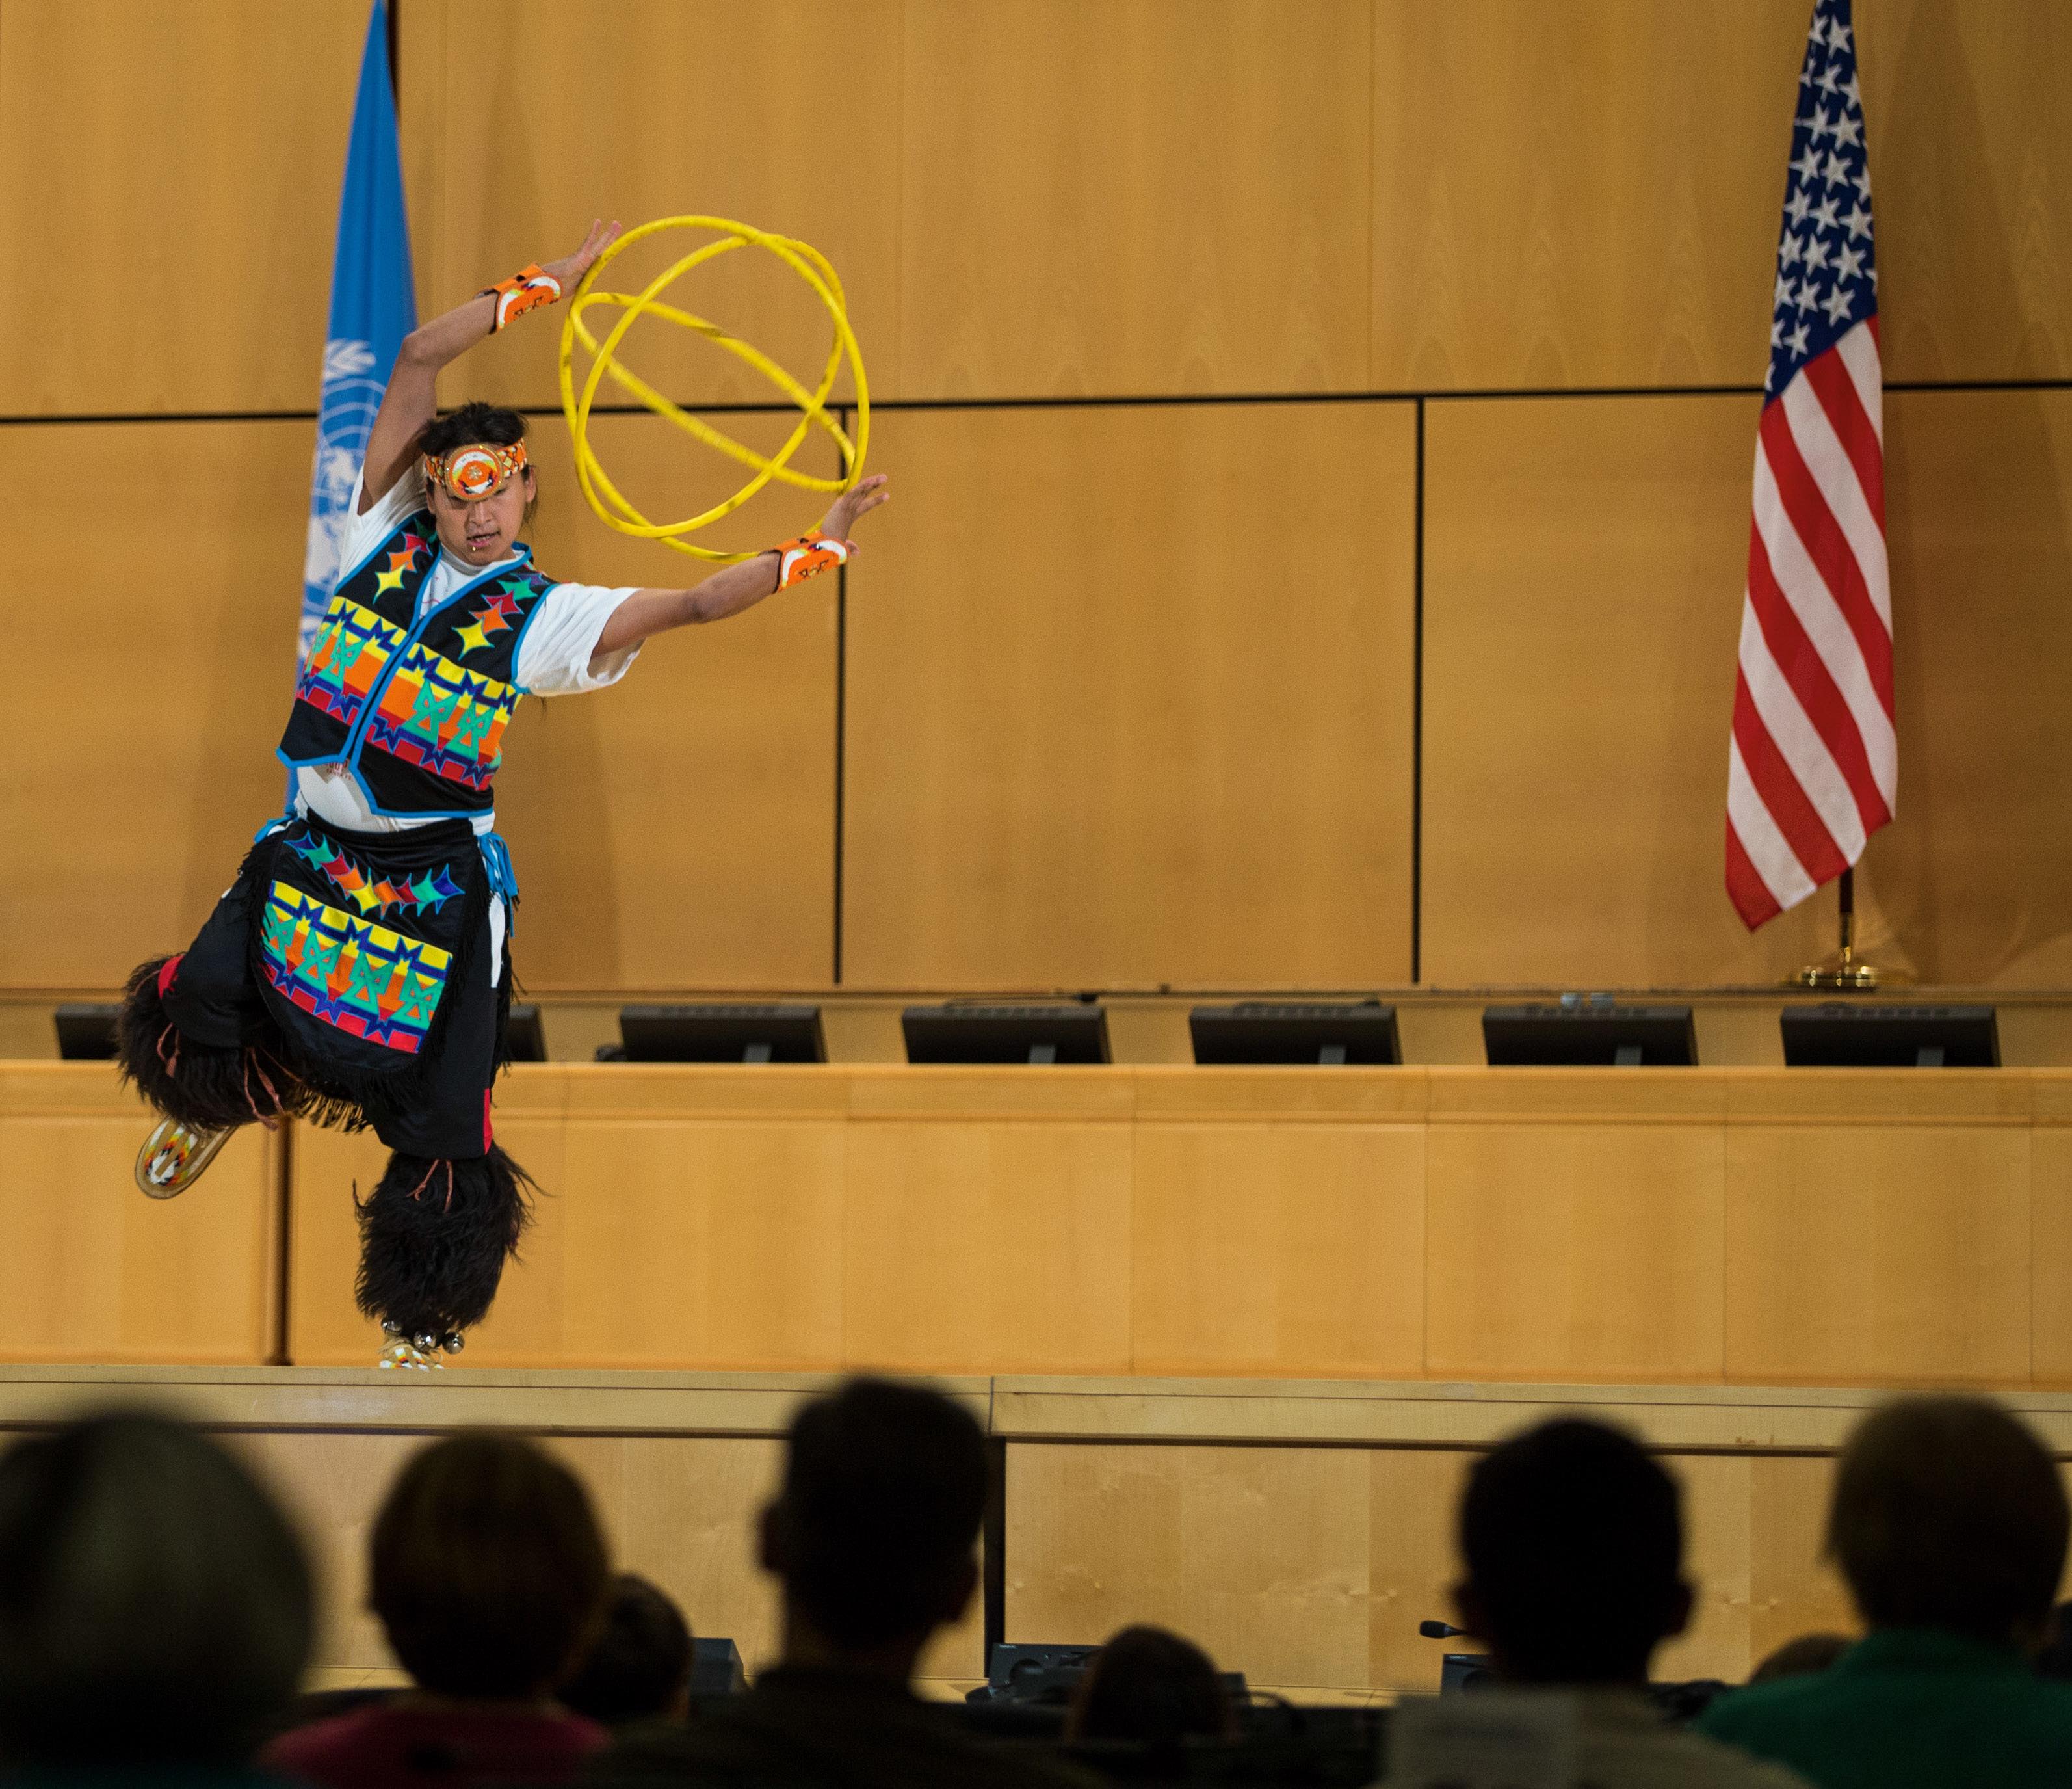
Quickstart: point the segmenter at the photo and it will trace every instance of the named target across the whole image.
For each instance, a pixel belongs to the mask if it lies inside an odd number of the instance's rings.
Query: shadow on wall
[[[2072,834],[2062,812],[2072,780],[2072,708],[2063,688],[2063,668],[2072,662],[2072,603],[2066,601],[2072,500],[2072,393],[2004,391],[1897,393],[1886,399],[1886,481],[1901,751],[1898,818],[1869,845],[1862,880],[1877,915],[1865,930],[1867,952],[1929,983],[2059,986],[2072,981]],[[1980,105],[1956,10],[1926,6],[1908,14],[1886,115],[1900,125],[1872,145],[1877,188],[1909,192],[1908,226],[1932,232],[1954,208],[1994,204],[1996,188],[1980,150]],[[2009,263],[1975,280],[1975,288],[2012,290],[2020,218],[2000,215],[1990,229],[1964,232]],[[1906,290],[1881,286],[1886,343],[1931,328],[1938,319],[1909,317]],[[1938,117],[1934,131],[1903,128],[1932,104]]]

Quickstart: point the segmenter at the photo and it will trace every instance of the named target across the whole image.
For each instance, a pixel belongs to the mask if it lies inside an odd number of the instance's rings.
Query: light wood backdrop
[[[746,989],[1730,984],[1770,977],[1827,942],[1828,899],[1747,939],[1720,887],[1725,747],[1770,275],[1807,1],[1531,0],[1028,0],[977,9],[949,0],[524,0],[487,17],[460,0],[399,0],[399,98],[420,305],[426,315],[576,239],[593,215],[732,214],[804,236],[841,269],[882,411],[874,458],[898,490],[841,591],[824,581],[722,630],[657,642],[623,690],[521,717],[504,805],[525,889],[520,975],[541,993]],[[336,202],[366,0],[10,0],[0,10],[0,224],[34,267],[0,290],[0,631],[17,679],[0,777],[0,988],[101,989],[197,925],[273,792]],[[2072,977],[2071,614],[2072,139],[2054,122],[2072,66],[2072,14],[2054,0],[1858,0],[1889,379],[1887,433],[1903,756],[1898,822],[1873,843],[1861,878],[1869,948],[1926,982],[2036,989]],[[609,535],[579,507],[557,419],[541,414],[542,561],[584,581],[672,582],[690,562]],[[816,364],[823,321],[796,282],[743,253],[703,278],[700,304],[795,365]],[[600,448],[660,512],[683,514],[726,485],[722,469],[656,424],[601,422]],[[554,314],[470,357],[443,389],[552,409]],[[643,330],[628,356],[687,402],[755,401],[732,360]],[[772,500],[743,522],[749,542],[796,531],[814,506]],[[808,101],[743,113],[739,97],[833,66]]]

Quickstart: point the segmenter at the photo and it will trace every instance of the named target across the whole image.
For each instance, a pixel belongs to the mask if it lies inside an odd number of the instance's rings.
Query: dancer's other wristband
[[[495,301],[491,333],[500,331],[516,317],[533,308],[556,302],[562,294],[560,282],[535,264],[528,264],[518,273],[483,290],[480,295],[492,296]]]
[[[846,564],[852,551],[847,542],[816,531],[772,549],[780,556],[777,590],[785,590],[825,570]]]

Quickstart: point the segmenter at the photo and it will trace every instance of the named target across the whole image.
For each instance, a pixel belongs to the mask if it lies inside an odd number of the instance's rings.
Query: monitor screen
[[[1482,1016],[1486,1061],[1492,1066],[1695,1066],[1697,1053],[1692,1008],[1684,1006],[1622,1006],[1600,1001],[1487,1007]]]
[[[1197,1006],[1189,1015],[1195,1062],[1202,1064],[1396,1065],[1402,1061],[1395,1008],[1370,1001],[1360,1002],[1244,1002],[1226,1006]]]
[[[60,1059],[69,1060],[112,1060],[117,1054],[116,1023],[118,1009],[111,1004],[67,1003],[58,1006],[53,1014]]]
[[[907,1007],[902,1014],[902,1026],[910,1063],[1102,1064],[1111,1061],[1104,1009],[1098,1003],[1066,1004],[973,1004]]]
[[[1791,1067],[1999,1067],[1996,1008],[1989,1006],[1906,1006],[1829,1001],[1818,1005],[1786,1006],[1780,1018],[1786,1063]]]
[[[689,1005],[627,1006],[620,1014],[623,1060],[652,1063],[822,1063],[827,1059],[818,1005],[711,1003]]]

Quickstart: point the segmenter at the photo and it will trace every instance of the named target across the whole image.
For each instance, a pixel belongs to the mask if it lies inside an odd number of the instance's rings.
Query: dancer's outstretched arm
[[[630,648],[655,633],[692,623],[721,620],[738,614],[771,594],[776,588],[781,555],[775,549],[726,567],[689,589],[641,588],[621,603],[607,621],[595,648],[595,656],[605,658]],[[852,557],[857,550],[849,535],[857,519],[890,500],[887,475],[876,473],[837,498],[820,524],[820,533],[847,545]]]
[[[359,512],[364,513],[395,485],[410,464],[420,434],[436,413],[435,380],[438,371],[491,333],[498,300],[487,291],[418,327],[403,341],[368,441]],[[577,252],[541,268],[556,279],[565,297],[619,233],[619,224],[597,220]]]

